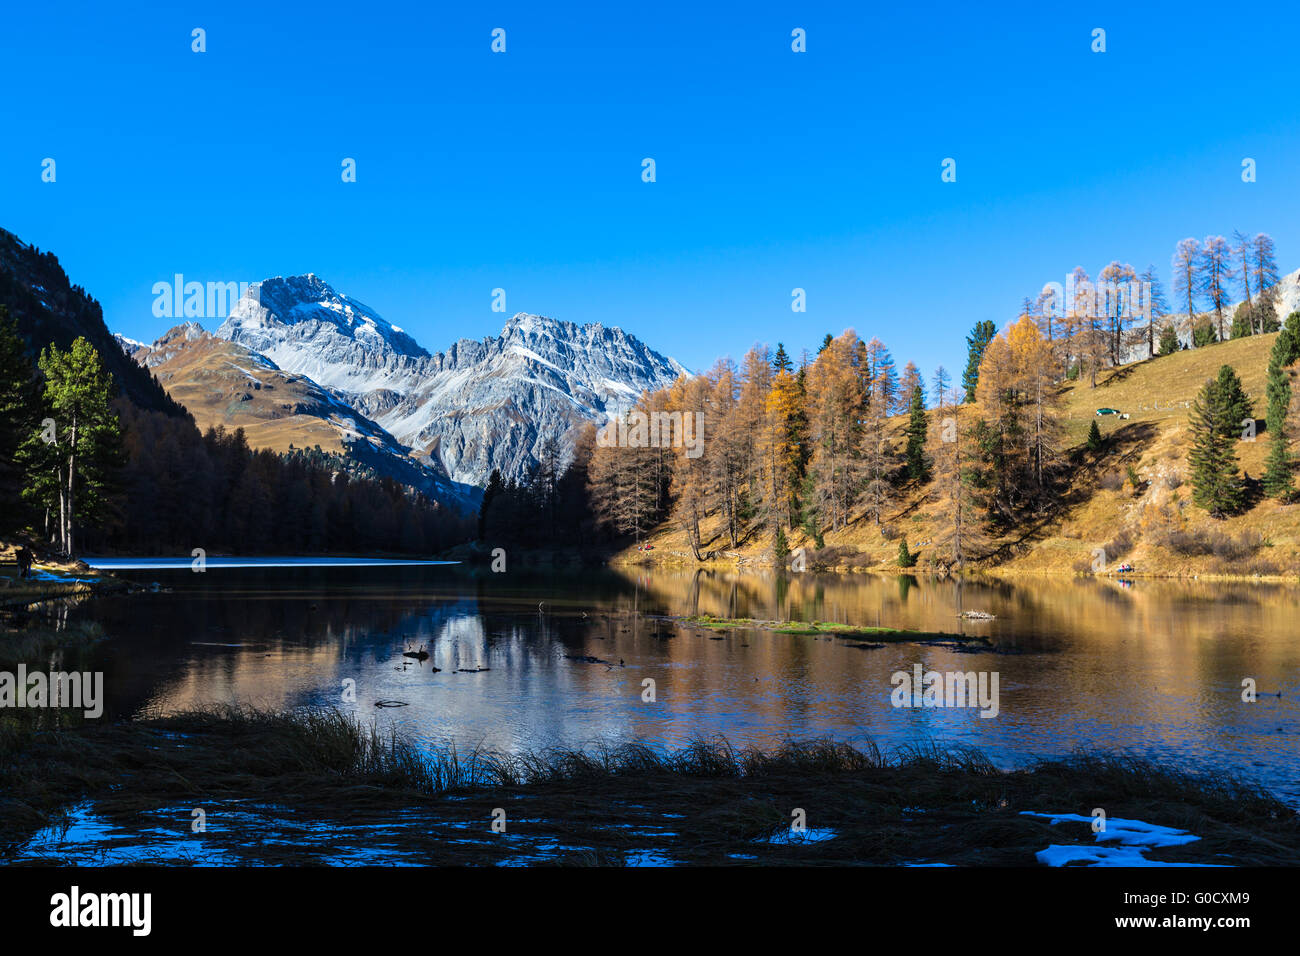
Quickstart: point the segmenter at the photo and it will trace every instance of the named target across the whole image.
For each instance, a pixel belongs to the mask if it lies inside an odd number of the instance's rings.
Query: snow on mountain
[[[271,278],[251,285],[215,334],[264,355],[284,368],[307,376],[325,387],[353,397],[396,385],[413,386],[412,374],[429,353],[399,328],[394,327],[366,305],[337,292],[316,275]]]
[[[620,329],[595,324],[579,325],[521,312],[508,320],[500,336],[477,341],[463,339],[446,352],[431,357],[429,379],[392,408],[376,414],[376,421],[410,446],[438,459],[451,476],[468,483],[483,485],[495,467],[506,478],[522,479],[537,462],[543,445],[550,439],[560,439],[566,458],[571,449],[574,428],[587,421],[603,421],[610,411],[628,408],[644,391],[664,387],[687,371],[678,363],[657,353]]]
[[[508,479],[525,478],[547,440],[559,440],[566,455],[571,451],[574,427],[586,421],[603,421],[608,411],[627,408],[646,390],[664,387],[686,371],[679,363],[652,350],[620,329],[592,323],[584,326],[520,312],[508,320],[500,335],[479,340],[462,339],[443,352],[430,355],[405,333],[362,304],[339,293],[314,275],[269,279],[250,288],[215,334],[267,357],[280,368],[319,383],[459,483],[483,486],[494,467]]]
[[[237,343],[210,334],[194,321],[173,327],[151,345],[138,344],[129,354],[149,371],[194,418],[201,430],[211,427],[243,428],[251,446],[282,452],[295,448],[318,448],[344,456],[456,507],[473,506],[474,492],[457,486],[440,470],[416,460],[390,434],[307,376],[280,369],[274,361]]]
[[[142,349],[148,349],[148,345],[117,333],[113,333],[113,337],[125,353],[129,356],[133,356]]]

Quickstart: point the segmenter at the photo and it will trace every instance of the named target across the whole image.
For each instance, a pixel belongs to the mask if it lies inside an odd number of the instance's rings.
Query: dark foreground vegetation
[[[55,731],[0,721],[0,858],[10,862],[86,862],[84,848],[43,854],[23,847],[38,831],[72,822],[73,807],[131,835],[135,862],[162,864],[218,862],[235,864],[400,863],[431,865],[558,864],[824,865],[932,863],[1037,866],[1035,854],[1051,844],[1094,844],[1087,824],[1051,824],[1020,811],[1087,814],[1101,806],[1111,815],[1185,829],[1202,838],[1187,845],[1148,851],[1152,860],[1244,865],[1293,865],[1300,861],[1300,820],[1295,812],[1258,788],[1227,778],[1194,776],[1119,755],[1079,754],[1016,772],[1000,771],[975,751],[915,748],[888,755],[825,740],[787,744],[772,752],[739,750],[723,740],[700,741],[668,755],[637,745],[587,751],[552,750],[514,755],[451,752],[429,757],[401,739],[386,738],[338,712],[278,714],[229,709]],[[803,808],[812,839],[790,839],[792,811]],[[195,808],[206,813],[206,833],[190,831]],[[493,813],[505,812],[506,833],[492,832]]]

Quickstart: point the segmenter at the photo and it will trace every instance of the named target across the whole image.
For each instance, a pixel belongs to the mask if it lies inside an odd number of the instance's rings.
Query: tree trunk
[[[74,411],[71,425],[69,451],[67,485],[67,524],[65,532],[65,552],[69,557],[73,557],[74,541],[75,507],[74,489],[78,422]]]

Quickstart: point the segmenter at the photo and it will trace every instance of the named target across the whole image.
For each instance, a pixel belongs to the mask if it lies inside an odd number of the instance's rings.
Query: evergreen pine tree
[[[1242,302],[1238,306],[1233,316],[1230,337],[1236,339],[1254,334],[1254,327],[1255,321],[1253,307],[1248,302]]]
[[[1266,427],[1270,444],[1263,477],[1264,489],[1269,496],[1285,500],[1293,494],[1287,423],[1292,396],[1292,389],[1286,368],[1300,358],[1300,341],[1295,334],[1300,328],[1300,313],[1293,313],[1275,341],[1268,366]]]
[[[897,562],[899,567],[908,568],[915,566],[916,562],[916,556],[910,553],[907,543],[906,538],[902,538],[900,545]]]
[[[74,555],[77,527],[105,521],[113,515],[117,473],[124,463],[120,424],[110,404],[116,386],[93,346],[84,338],[77,338],[66,353],[51,345],[40,356],[38,365],[44,377],[44,417],[52,419],[52,441],[48,441],[45,428],[30,436],[23,447],[24,459],[33,465],[26,497],[49,508],[58,520],[56,539],[65,554]]]
[[[1240,380],[1233,367],[1225,364],[1220,369],[1216,381],[1223,407],[1223,416],[1222,431],[1227,435],[1233,437],[1241,437],[1248,426],[1246,422],[1253,422],[1253,404],[1247,396]]]
[[[1089,451],[1095,454],[1099,454],[1104,448],[1104,440],[1102,436],[1096,419],[1094,419],[1091,424],[1087,438],[1087,447]]]
[[[17,450],[30,439],[37,426],[35,411],[39,406],[39,391],[35,368],[26,353],[25,342],[18,333],[16,322],[10,319],[5,307],[0,304],[0,533],[13,533],[28,523],[22,493],[26,483],[26,469]]]
[[[928,476],[928,463],[925,456],[925,446],[928,430],[928,417],[925,410],[923,390],[919,384],[913,387],[907,430],[906,458],[909,479],[924,482]]]
[[[1218,339],[1213,322],[1207,317],[1193,328],[1192,348],[1201,348],[1216,343]]]
[[[1177,333],[1172,322],[1164,326],[1161,332],[1157,350],[1157,354],[1161,356],[1172,354],[1178,351],[1180,347]]]
[[[968,353],[968,363],[962,379],[962,384],[965,391],[965,402],[970,403],[975,402],[979,375],[979,370],[985,349],[996,334],[996,325],[990,320],[984,320],[977,323],[967,337]]]
[[[1190,417],[1193,440],[1189,461],[1192,467],[1193,499],[1196,504],[1210,512],[1213,517],[1222,518],[1239,510],[1245,497],[1238,471],[1238,461],[1233,447],[1239,434],[1238,430],[1228,428],[1233,414],[1220,386],[1220,380],[1212,379],[1205,383],[1193,405]]]
[[[498,469],[492,469],[481,503],[478,518],[477,538],[481,541],[486,539],[488,524],[489,511],[493,502],[504,490],[504,484]]]
[[[790,552],[787,539],[783,528],[778,525],[775,532],[774,543],[774,554],[778,562],[783,562]]]
[[[778,343],[778,347],[772,364],[774,373],[784,372],[789,373],[793,370],[793,365],[784,347],[783,343]]]

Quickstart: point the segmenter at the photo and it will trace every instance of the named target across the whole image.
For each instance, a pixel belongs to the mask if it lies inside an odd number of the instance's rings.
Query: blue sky
[[[1166,281],[1176,240],[1241,230],[1271,232],[1283,273],[1300,266],[1300,118],[1294,38],[1300,15],[1282,4],[1026,4],[979,11],[955,4],[880,11],[861,4],[487,4],[457,11],[438,4],[223,4],[8,5],[0,43],[8,88],[0,109],[0,225],[58,256],[72,278],[100,299],[113,330],[150,341],[172,323],[152,316],[152,284],[160,280],[241,281],[311,271],[379,311],[430,349],[498,332],[505,317],[490,310],[492,288],[505,288],[507,309],[620,326],[695,369],[761,341],[814,350],[825,332],[851,327],[884,340],[898,361],[961,369],[966,332],[976,320],[1013,318],[1021,298],[1081,264],[1094,275],[1111,258],[1156,267]],[[807,289],[807,313],[790,311],[791,288]],[[957,183],[940,182],[943,158],[957,159]],[[357,183],[341,182],[342,158],[357,159]],[[206,29],[207,53],[191,53],[192,28]],[[506,29],[507,53],[489,51],[494,27]],[[656,159],[657,183],[641,182],[642,158]],[[1258,181],[1241,182],[1242,158],[1257,160]],[[793,28],[807,30],[807,53],[790,51]],[[40,182],[43,158],[56,159],[57,182]],[[1093,28],[1106,29],[1106,53],[1091,52]]]

